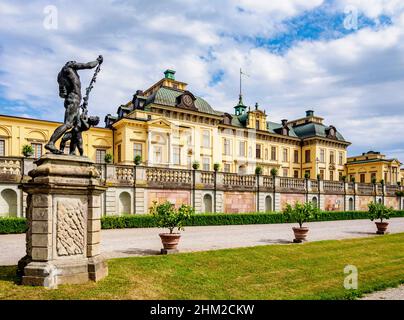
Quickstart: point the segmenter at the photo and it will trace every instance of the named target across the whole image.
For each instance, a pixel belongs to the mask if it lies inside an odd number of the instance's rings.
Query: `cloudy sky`
[[[58,96],[56,75],[66,60],[87,61],[93,60],[101,53],[105,58],[95,87],[91,94],[89,109],[103,119],[106,113],[115,113],[118,106],[129,101],[136,89],[145,89],[162,77],[166,68],[177,70],[176,79],[188,83],[190,91],[205,98],[215,109],[230,112],[237,102],[240,66],[248,75],[243,82],[244,102],[252,106],[257,102],[269,115],[271,122],[302,117],[306,109],[314,109],[316,114],[326,118],[326,124],[333,124],[353,144],[349,149],[350,155],[370,150],[378,150],[404,161],[403,123],[404,117],[404,0],[347,0],[333,1],[311,0],[217,0],[213,1],[171,0],[128,1],[118,0],[79,1],[34,1],[0,0],[0,113],[61,121],[63,117],[63,102]],[[88,83],[93,71],[82,71],[81,76],[84,88]]]

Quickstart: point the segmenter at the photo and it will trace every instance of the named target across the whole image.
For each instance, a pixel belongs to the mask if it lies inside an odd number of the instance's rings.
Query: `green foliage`
[[[376,184],[377,180],[376,177],[372,177],[371,179],[371,183],[374,184]]]
[[[112,163],[113,159],[113,155],[110,153],[106,153],[104,157],[105,164],[106,162],[107,164]]]
[[[142,157],[140,155],[136,155],[134,159],[134,162],[136,166],[141,164],[142,160]]]
[[[198,170],[200,166],[200,163],[198,161],[194,161],[192,165],[192,167],[194,170]]]
[[[400,197],[404,196],[404,191],[396,191],[395,194],[396,196]]]
[[[272,168],[270,171],[271,176],[274,177],[278,175],[278,169],[276,168]]]
[[[311,219],[316,219],[320,212],[318,208],[314,206],[312,202],[307,202],[303,204],[298,202],[296,202],[293,206],[289,204],[287,204],[285,208],[282,212],[286,219],[288,221],[293,222],[291,221],[296,221],[299,225],[301,228],[303,224]]]
[[[261,166],[257,166],[255,169],[255,174],[257,175],[261,175],[263,172],[263,170]]]
[[[352,178],[351,176],[351,182],[353,182],[354,183],[356,179],[355,179],[354,175]]]
[[[171,235],[176,227],[178,231],[183,230],[184,222],[188,220],[193,213],[194,215],[194,209],[190,206],[183,204],[177,209],[174,204],[167,201],[163,203],[159,204],[155,201],[153,201],[153,205],[150,209],[150,213],[154,218],[158,227],[163,228],[168,228]]]
[[[26,145],[28,144],[24,145],[23,145],[22,149],[22,153],[25,157],[29,157],[33,155],[34,151],[33,147],[30,145]]]
[[[319,174],[317,174],[317,180],[321,180],[321,175]]]
[[[384,185],[384,179],[381,179],[380,182],[380,184]]]
[[[368,214],[371,221],[378,219],[383,223],[383,219],[389,219],[392,214],[394,213],[394,209],[392,207],[388,207],[380,203],[376,203],[372,202],[368,204],[369,211],[368,209]]]
[[[214,163],[213,168],[214,168],[214,172],[215,170],[216,172],[220,170],[220,164],[218,163]]]
[[[305,180],[306,179],[309,179],[310,177],[310,173],[306,172],[304,175]]]
[[[346,174],[345,176],[344,174],[341,178],[343,182],[346,182],[347,178]]]
[[[6,234],[21,233],[25,233],[27,229],[27,221],[25,218],[9,217],[0,217],[0,234]]]

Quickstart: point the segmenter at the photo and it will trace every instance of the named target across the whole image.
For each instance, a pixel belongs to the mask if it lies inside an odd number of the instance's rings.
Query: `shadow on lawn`
[[[146,249],[134,248],[130,248],[128,249],[119,251],[120,253],[129,254],[127,255],[142,256],[159,255],[161,251],[157,250]]]
[[[352,234],[356,234],[371,235],[376,235],[376,232],[371,232],[355,231],[345,231],[345,233]]]
[[[293,243],[293,241],[282,239],[262,239],[258,241],[261,242],[262,242],[270,244],[289,244]]]
[[[20,284],[20,280],[18,276],[16,274],[17,266],[0,266],[0,281],[5,281],[12,282],[15,284]]]

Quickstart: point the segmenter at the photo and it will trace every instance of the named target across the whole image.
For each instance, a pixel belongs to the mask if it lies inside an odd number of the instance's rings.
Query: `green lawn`
[[[110,276],[98,283],[89,283],[82,285],[64,285],[55,290],[49,290],[41,288],[20,286],[16,284],[15,267],[0,267],[0,299],[348,299],[364,293],[404,283],[404,234],[398,234],[349,240],[311,242],[303,244],[259,246],[247,248],[222,250],[161,256],[139,257],[115,259],[109,261]],[[343,282],[345,275],[342,269],[349,264],[357,266],[359,273],[359,289],[355,291],[344,289]]]

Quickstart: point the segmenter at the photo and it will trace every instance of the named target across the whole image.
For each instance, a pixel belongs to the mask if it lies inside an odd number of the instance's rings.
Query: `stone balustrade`
[[[202,171],[201,174],[201,183],[206,184],[204,185],[209,185],[214,184],[214,172],[204,171]]]
[[[147,167],[146,170],[146,178],[147,182],[170,183],[191,184],[191,172],[193,172],[189,170],[177,169],[161,168],[153,167]]]
[[[323,187],[325,192],[336,193],[343,193],[344,191],[344,182],[340,181],[324,181],[323,183]]]
[[[250,187],[255,187],[256,183],[256,176],[254,175],[240,175],[232,173],[223,173],[223,184],[229,186]]]
[[[359,194],[366,194],[370,195],[374,194],[374,186],[373,184],[359,183],[357,185],[358,189],[357,189]]]
[[[1,157],[0,158],[0,174],[7,175],[21,176],[22,168],[22,160],[21,158]]]
[[[319,192],[319,181],[317,180],[312,179],[308,181],[310,182],[310,188],[311,192],[317,192],[315,193]]]
[[[262,177],[263,185],[266,189],[267,188],[273,189],[274,187],[274,178],[270,176],[264,176]]]
[[[304,191],[305,189],[305,180],[303,179],[295,178],[279,177],[280,181],[279,185],[281,189],[293,190],[297,190]]]
[[[115,170],[116,178],[117,181],[123,183],[133,183],[134,179],[134,168],[131,166],[115,166]]]

